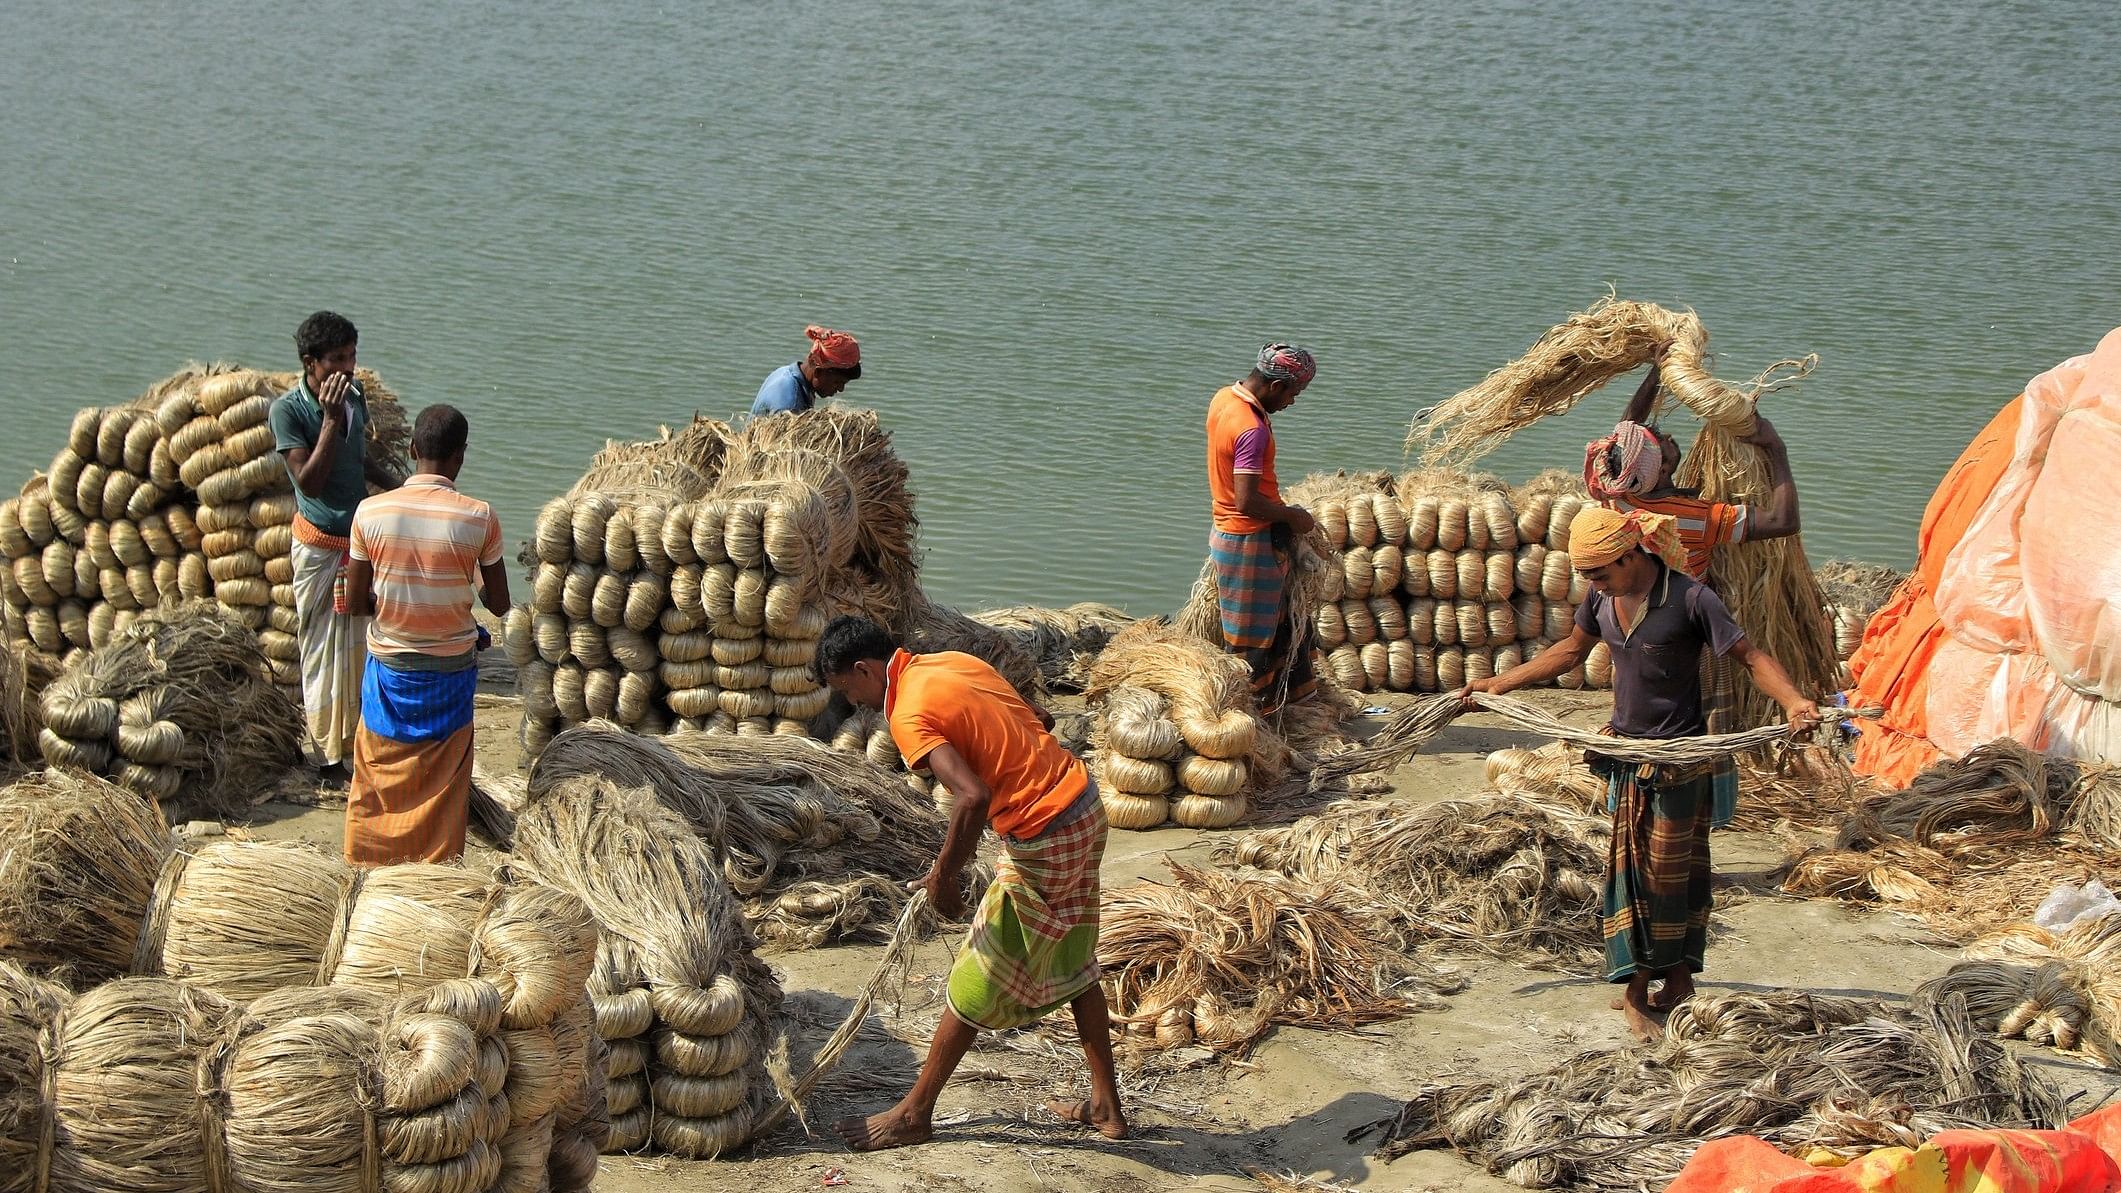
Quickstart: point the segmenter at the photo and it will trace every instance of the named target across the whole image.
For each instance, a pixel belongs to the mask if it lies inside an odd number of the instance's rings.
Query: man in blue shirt
[[[351,321],[323,310],[306,319],[295,334],[302,375],[296,387],[273,402],[268,419],[293,484],[297,507],[291,547],[304,708],[310,732],[327,776],[344,777],[359,720],[361,676],[365,665],[365,620],[349,616],[343,581],[354,511],[373,483],[384,489],[396,488],[400,480],[367,454],[368,409],[364,392],[354,378],[358,333]]]
[[[787,412],[798,413],[811,409],[819,398],[831,398],[840,393],[848,383],[861,376],[860,351],[856,339],[847,333],[812,325],[805,330],[813,346],[805,359],[782,367],[769,374],[759,391],[751,410],[753,416]]]

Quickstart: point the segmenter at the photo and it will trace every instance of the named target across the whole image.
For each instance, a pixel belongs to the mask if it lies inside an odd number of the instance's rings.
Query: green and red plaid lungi
[[[1708,767],[1675,768],[1619,763],[1600,758],[1595,765],[1607,778],[1614,819],[1602,921],[1607,981],[1624,982],[1639,971],[1655,976],[1682,965],[1695,974],[1703,969],[1711,903],[1710,822],[1713,781]]]
[[[1002,857],[974,915],[972,929],[950,972],[947,989],[948,1006],[959,1019],[982,1030],[1005,1030],[1024,1026],[1073,1001],[1096,983],[1100,973],[1096,953],[1100,913],[1100,867],[1109,828],[1096,783],[1091,782],[1080,797],[1037,836],[1025,842],[1002,834]]]

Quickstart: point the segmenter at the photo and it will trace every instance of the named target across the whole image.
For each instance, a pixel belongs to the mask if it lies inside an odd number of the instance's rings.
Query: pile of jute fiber
[[[1108,816],[1115,827],[1142,830],[1170,821],[1193,828],[1224,828],[1239,822],[1249,812],[1248,789],[1278,778],[1282,763],[1256,710],[1245,662],[1200,638],[1186,635],[1159,618],[1136,622],[1113,637],[1091,668],[1087,696],[1096,719],[1094,769]]]
[[[490,981],[499,994],[497,1039],[507,1067],[502,1189],[585,1188],[604,1138],[603,1061],[585,985],[595,947],[594,926],[580,901],[555,889],[460,868],[420,864],[358,869],[305,846],[224,841],[184,850],[150,806],[124,790],[85,775],[48,771],[0,790],[0,837],[12,844],[0,861],[0,955],[31,968],[90,984],[126,974],[177,978],[238,1002],[312,984],[394,996],[468,977]]]
[[[1349,801],[1287,826],[1253,832],[1219,850],[1220,858],[1306,882],[1362,892],[1405,939],[1435,943],[1456,943],[1523,963],[1579,966],[1600,953],[1600,892],[1610,831],[1604,820],[1510,794],[1416,806],[1386,801]]]
[[[753,942],[712,848],[645,783],[626,783],[568,763],[586,751],[619,748],[630,736],[593,726],[561,732],[541,757],[517,806],[511,865],[581,899],[596,916],[603,935],[592,977],[598,1031],[611,1051],[607,1093],[615,1149],[652,1143],[663,1151],[694,1158],[716,1157],[748,1142],[774,1091],[764,1069],[782,996],[778,983],[753,954]]]
[[[274,681],[256,635],[217,601],[198,598],[146,611],[101,646],[79,656],[42,691],[39,747],[46,763],[105,775],[141,795],[166,803],[180,799],[218,813],[238,812],[260,799],[283,769],[300,759],[303,726],[299,704]]]
[[[1802,847],[1793,857],[1782,887],[1788,893],[1887,902],[1914,913],[1943,935],[1960,940],[2027,917],[2059,880],[2112,874],[2121,860],[2121,783],[2109,769],[2047,756],[2002,738],[1960,758],[1932,764],[1901,791],[1876,793],[1861,799],[1829,844]]]
[[[239,1189],[275,1193],[388,1189],[402,1193],[457,1193],[544,1188],[543,1182],[510,1181],[504,1138],[512,1113],[514,1064],[501,1037],[502,992],[486,981],[459,978],[399,998],[345,987],[291,988],[238,1002],[199,984],[154,978],[124,978],[76,994],[0,959],[0,1191],[7,1193],[89,1193]]]
[[[1197,1043],[1220,1050],[1245,1051],[1274,1025],[1351,1029],[1444,1005],[1437,996],[1464,988],[1461,976],[1402,953],[1387,911],[1357,888],[1264,874],[1193,868],[1171,863],[1171,883],[1142,882],[1105,894],[1097,952],[1115,1017],[1136,1041],[1162,1049]]]
[[[1041,687],[1054,692],[1081,692],[1089,683],[1089,668],[1111,638],[1137,619],[1110,605],[1084,602],[1057,609],[1018,605],[970,613],[971,619],[1014,638],[1037,662]]]
[[[1606,298],[1545,333],[1524,356],[1427,412],[1408,433],[1408,448],[1426,444],[1428,463],[1466,466],[1540,418],[1567,411],[1592,390],[1663,355],[1662,385],[1702,420],[1702,430],[1683,459],[1675,479],[1711,501],[1760,503],[1770,495],[1764,454],[1736,440],[1754,429],[1754,407],[1762,395],[1808,371],[1814,359],[1780,362],[1750,382],[1733,385],[1711,375],[1707,330],[1693,312],[1673,311],[1652,304]],[[1797,537],[1720,547],[1711,559],[1710,580],[1748,636],[1785,666],[1801,692],[1832,691],[1838,665],[1833,627],[1823,610],[1826,604]],[[1740,725],[1763,724],[1776,715],[1774,705],[1740,676]],[[1795,375],[1774,378],[1787,367]]]
[[[291,559],[292,484],[267,420],[273,398],[295,386],[297,375],[215,364],[189,367],[158,383],[126,406],[81,409],[52,464],[0,507],[0,597],[7,634],[20,650],[55,658],[103,646],[142,612],[182,600],[213,599],[255,633],[274,681],[290,687],[300,683]],[[373,373],[358,371],[369,409],[368,450],[383,471],[402,475],[410,425],[397,401]]]
[[[907,900],[906,881],[925,873],[941,850],[946,826],[942,815],[884,764],[807,739],[775,735],[759,739],[686,731],[656,740],[620,733],[612,726],[593,723],[562,733],[540,758],[532,774],[528,798],[580,776],[651,790],[658,801],[681,817],[715,859],[730,889],[743,900],[743,917],[766,942],[783,949],[808,948],[836,940],[879,939],[897,919]],[[989,875],[975,862],[965,876],[968,892],[983,890]]]
[[[1625,1190],[1665,1187],[1704,1140],[1736,1134],[1756,1135],[1786,1150],[1823,1150],[1850,1157],[1881,1146],[1910,1145],[1946,1129],[2054,1129],[2068,1119],[2067,1100],[2044,1076],[2025,1067],[1999,1043],[1976,1032],[1960,1002],[1917,1004],[1910,1013],[1878,1003],[1795,993],[1695,996],[1672,1012],[1663,1041],[1651,1048],[1584,1053],[1546,1071],[1515,1080],[1425,1086],[1394,1116],[1353,1134],[1383,1133],[1383,1157],[1443,1146],[1522,1187]]]
[[[662,732],[674,715],[663,695],[670,668],[684,675],[712,664],[695,614],[681,614],[675,584],[697,597],[699,574],[689,503],[712,487],[727,450],[728,427],[712,420],[696,419],[680,431],[643,443],[610,443],[568,493],[546,504],[535,523],[530,599],[510,611],[503,634],[525,706],[522,730],[525,751],[534,756],[561,726],[594,718],[611,719],[644,732]],[[710,538],[720,550],[719,528]]]

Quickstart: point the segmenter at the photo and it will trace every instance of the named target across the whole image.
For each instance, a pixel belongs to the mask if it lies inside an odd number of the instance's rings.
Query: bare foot
[[[1689,999],[1695,992],[1693,980],[1690,974],[1683,973],[1666,979],[1661,988],[1649,1001],[1652,1008],[1662,1011],[1669,1011]]]
[[[927,1142],[932,1136],[932,1124],[926,1116],[916,1117],[898,1107],[865,1118],[851,1117],[840,1121],[835,1128],[852,1150],[864,1152],[890,1149]]]
[[[1632,999],[1625,999],[1622,1008],[1628,1029],[1636,1039],[1644,1043],[1654,1043],[1663,1037],[1664,1029],[1654,1016],[1652,1009],[1645,1003],[1639,1005]]]
[[[1094,1127],[1107,1138],[1120,1139],[1127,1137],[1129,1128],[1122,1112],[1116,1106],[1108,1111],[1098,1109],[1090,1099],[1065,1100],[1053,1099],[1046,1103],[1047,1108],[1063,1121],[1077,1123]]]

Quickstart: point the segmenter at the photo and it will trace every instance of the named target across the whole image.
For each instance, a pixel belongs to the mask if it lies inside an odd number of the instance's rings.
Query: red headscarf
[[[850,334],[816,325],[809,325],[804,333],[813,342],[808,357],[809,363],[815,367],[838,369],[852,369],[860,364],[860,352],[858,342]]]

